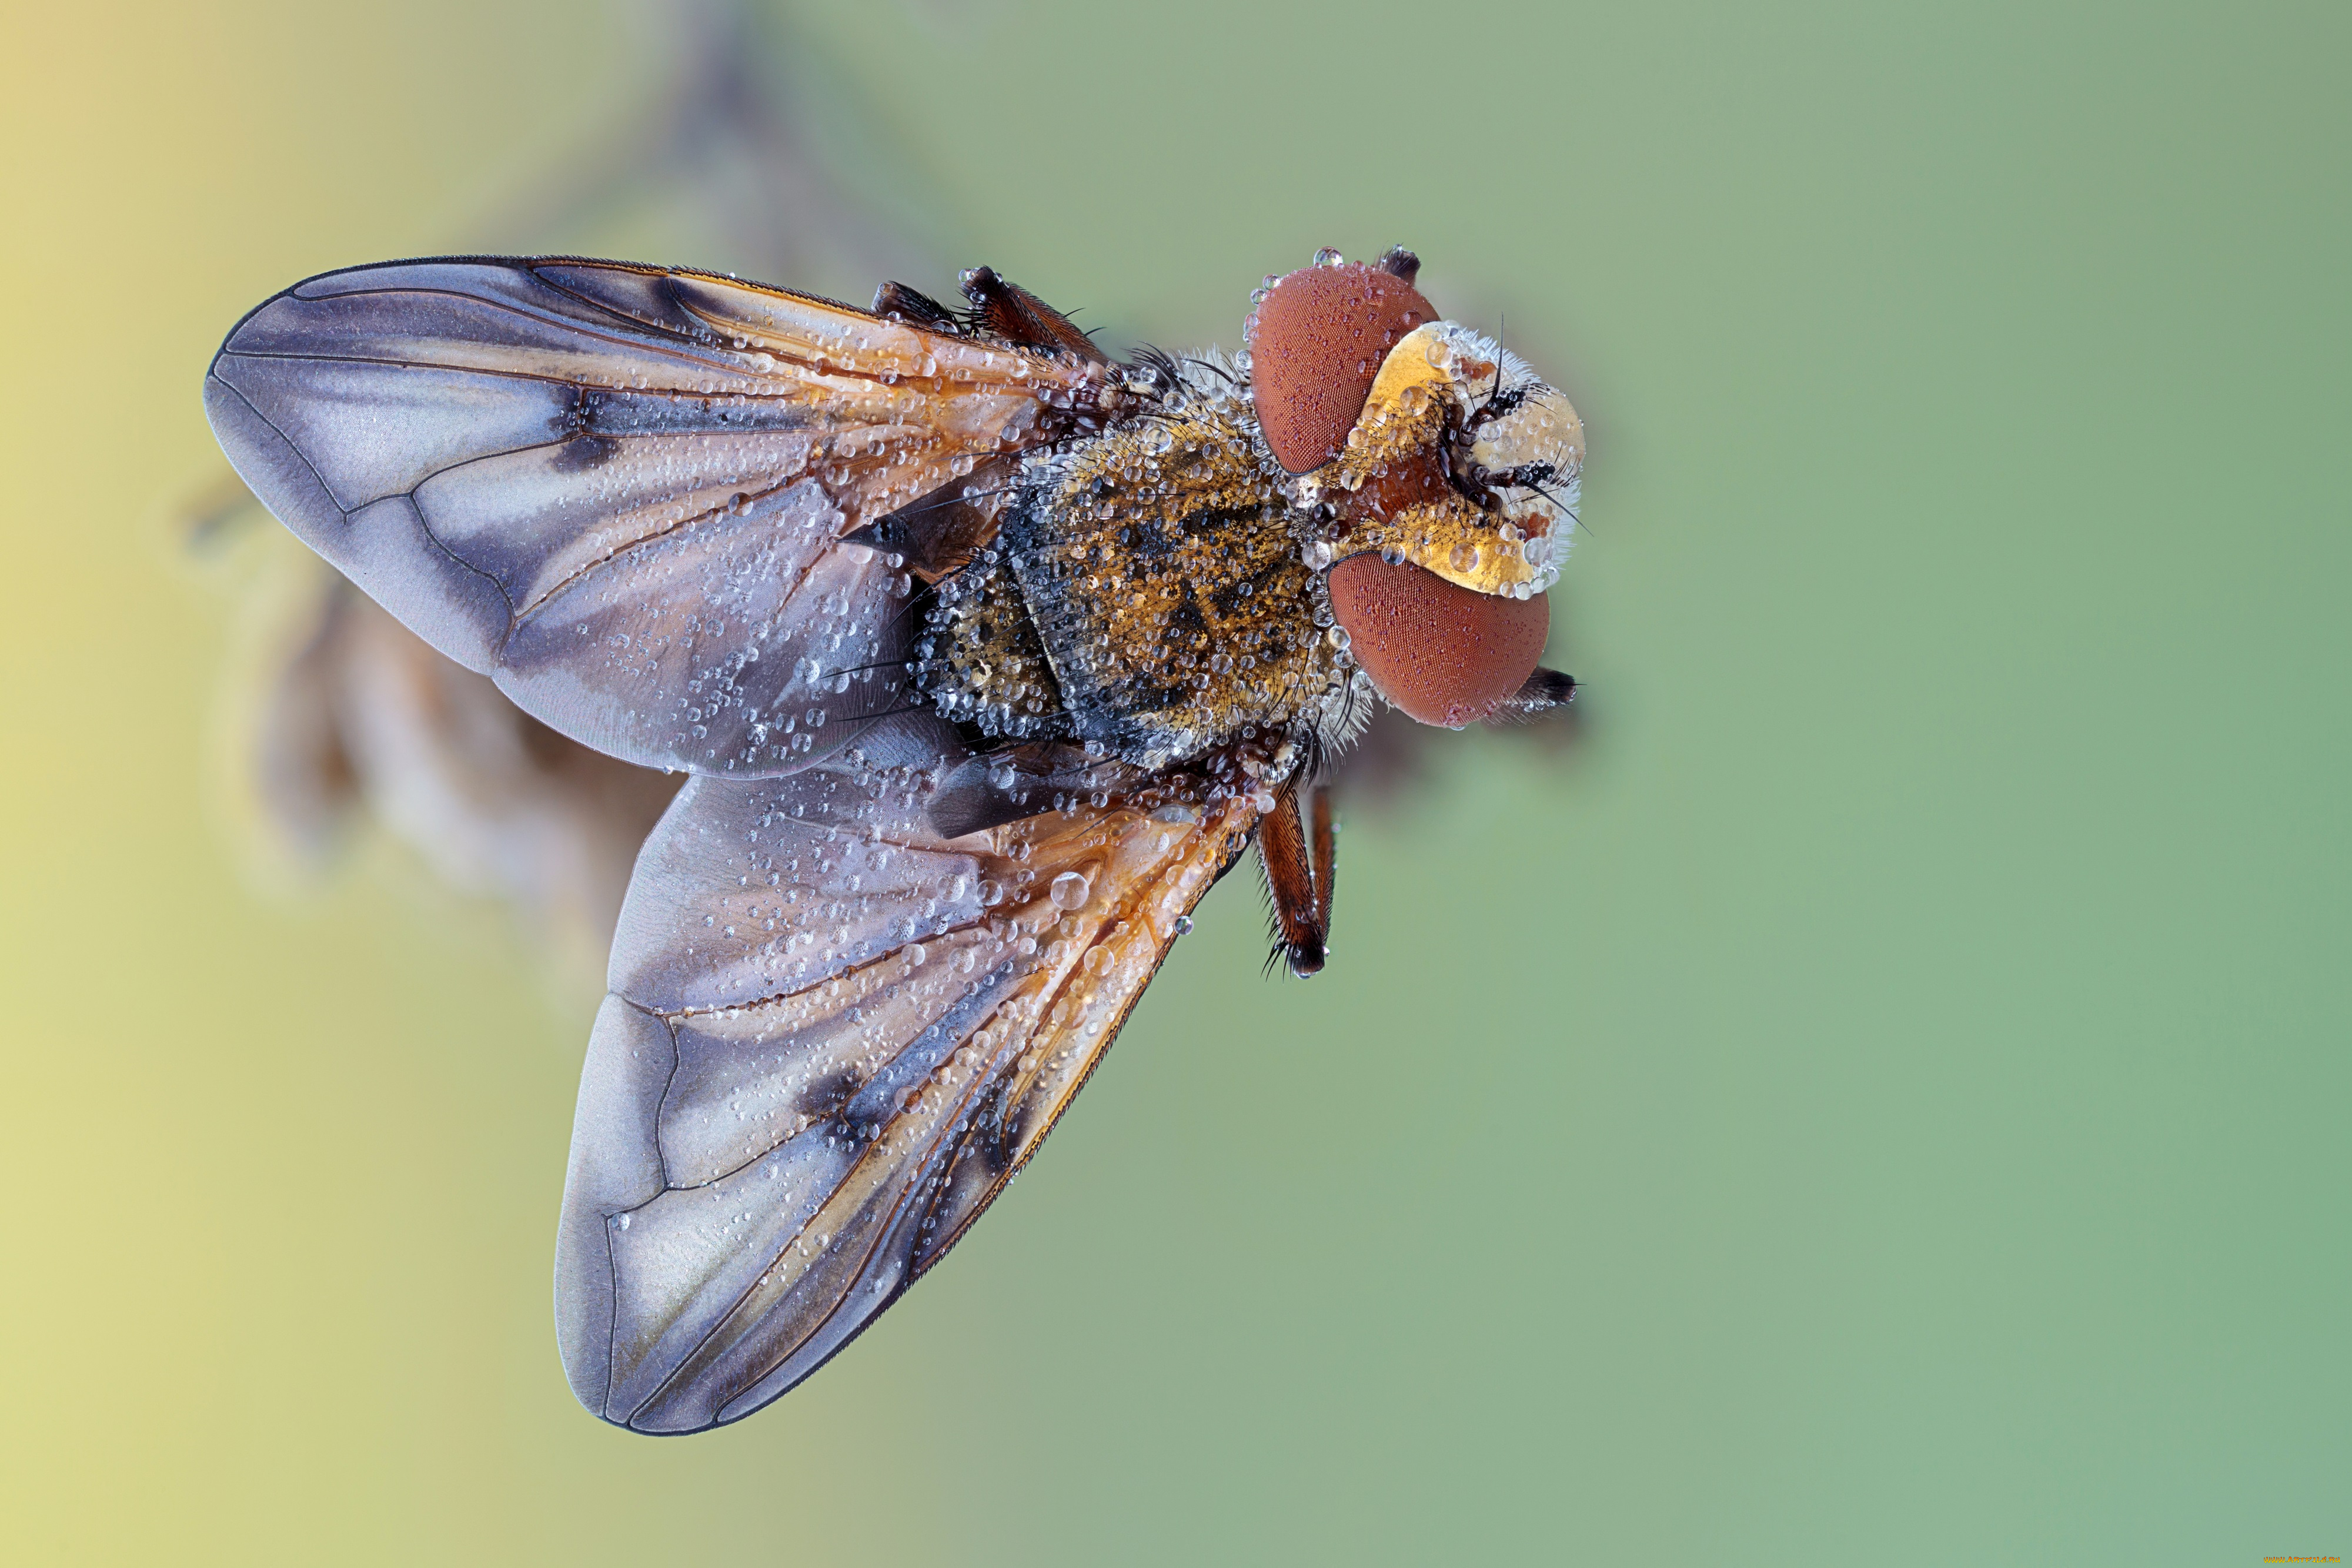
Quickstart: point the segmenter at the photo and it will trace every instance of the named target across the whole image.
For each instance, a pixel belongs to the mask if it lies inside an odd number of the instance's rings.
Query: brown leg
[[[1307,814],[1309,852],[1315,878],[1318,925],[1328,945],[1333,913],[1336,873],[1336,827],[1332,791],[1328,784],[1318,783],[1312,787],[1312,800]]]
[[[976,319],[986,330],[1010,343],[1059,350],[1087,361],[1108,363],[1108,356],[1066,318],[1034,295],[983,267],[970,268],[961,275],[961,287]]]
[[[1261,824],[1257,842],[1271,902],[1273,934],[1277,941],[1276,955],[1286,960],[1292,974],[1305,978],[1320,971],[1326,959],[1335,869],[1335,829],[1328,790],[1310,783],[1285,791]]]
[[[954,335],[961,329],[954,314],[939,302],[901,283],[889,281],[877,287],[871,308],[873,314],[888,319],[894,319],[933,331]]]

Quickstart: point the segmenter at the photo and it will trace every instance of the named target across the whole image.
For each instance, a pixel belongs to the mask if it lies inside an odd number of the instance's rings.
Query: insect
[[[205,383],[210,423],[239,475],[290,529],[410,628],[560,732],[624,760],[690,776],[636,861],[584,1067],[556,1252],[558,1333],[571,1386],[592,1413],[641,1432],[684,1433],[741,1418],[812,1374],[945,1254],[1033,1154],[1089,1075],[1204,893],[1255,842],[1265,868],[1281,958],[1299,976],[1323,966],[1332,912],[1335,827],[1322,769],[1381,701],[1433,725],[1545,712],[1570,700],[1575,682],[1538,665],[1580,478],[1584,433],[1570,403],[1498,343],[1438,317],[1416,287],[1417,258],[1399,249],[1367,266],[1328,253],[1256,292],[1242,352],[1109,358],[1062,315],[985,267],[964,273],[959,308],[887,283],[869,310],[698,272],[570,259],[443,259],[352,268],[295,285],[231,331]]]

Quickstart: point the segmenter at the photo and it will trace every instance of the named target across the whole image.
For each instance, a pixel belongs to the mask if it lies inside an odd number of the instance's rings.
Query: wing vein
[[[761,1274],[737,1294],[725,1312],[715,1315],[711,1327],[677,1358],[670,1372],[630,1412],[630,1421],[668,1392],[692,1367],[696,1359],[719,1337],[761,1286],[761,1279],[776,1267],[820,1214],[877,1158],[887,1158],[887,1136],[877,1136],[825,1191],[810,1216],[770,1259]],[[733,1398],[772,1375],[807,1344],[820,1337],[855,1297],[855,1289],[840,1292],[815,1323],[754,1375],[745,1378],[728,1397]],[[908,1195],[920,1183],[912,1179],[897,1184],[898,1192],[884,1220],[870,1228],[870,1236],[849,1275],[853,1282],[862,1281],[877,1252],[893,1233]],[[959,1038],[967,1039],[998,1013],[1012,996],[1009,992],[959,1028]],[[955,1125],[971,1095],[993,1080],[994,1071],[975,1071],[958,1115],[942,1118],[942,1138]],[[918,1172],[929,1166],[940,1142],[936,1137],[911,1167]],[[944,1018],[921,1031],[904,1048],[908,1051],[949,1021]]]
[[[942,1144],[950,1140],[972,1110],[972,1101],[994,1082],[1007,1053],[1018,1049],[1018,1042],[1008,1039],[986,1071],[975,1071],[959,1103],[956,1114],[941,1118],[940,1133],[928,1144],[920,1158],[910,1163],[912,1171],[929,1169]],[[900,1182],[886,1220],[873,1228],[872,1238],[862,1254],[853,1278],[862,1280],[876,1253],[894,1232],[909,1200],[922,1185],[919,1178]],[[852,1301],[854,1292],[845,1291],[834,1301],[815,1328],[741,1385],[751,1388],[787,1362],[797,1350],[823,1333]],[[1011,988],[960,1032],[967,1040],[1000,1013],[1019,991]],[[886,1141],[877,1137],[832,1191],[837,1194]],[[901,1292],[915,1276],[912,1271],[899,1286]],[[964,1124],[964,1135],[970,1135],[970,1125]]]
[[[215,373],[212,378],[239,400],[258,420],[277,435],[311,474],[320,491],[347,522],[353,513],[342,507],[316,465],[278,424],[263,413],[242,391]]]
[[[772,391],[698,392],[689,388],[629,385],[616,382],[605,383],[568,376],[420,358],[391,358],[379,355],[260,350],[224,348],[215,358],[289,362],[371,365],[397,370],[425,370],[563,386],[583,390],[624,392],[632,396],[699,402],[719,399],[792,402],[800,394],[798,388]],[[745,376],[760,376],[761,372],[742,371]]]
[[[442,298],[460,301],[540,325],[574,333],[593,342],[650,349],[674,360],[694,361],[709,367],[715,357],[735,352],[712,344],[704,344],[672,328],[620,315],[608,309],[600,312],[624,324],[621,330],[583,322],[547,311],[536,311],[513,302],[455,289],[408,287],[354,290],[317,299],[305,299],[305,303],[322,304],[328,300],[400,298]],[[579,298],[569,290],[560,290],[569,297]],[[698,353],[684,352],[685,348],[699,350]],[[744,371],[744,374],[760,375],[758,371]]]

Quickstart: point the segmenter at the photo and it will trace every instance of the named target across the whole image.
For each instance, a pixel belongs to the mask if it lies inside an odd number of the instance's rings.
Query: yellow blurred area
[[[2352,1549],[2352,1322],[2347,678],[2347,16],[2340,7],[2013,6],[1945,16],[1831,5],[1112,8],[993,0],[793,7],[745,30],[809,117],[805,150],[874,224],[776,281],[863,294],[865,256],[937,293],[984,261],[1126,345],[1235,342],[1249,288],[1323,246],[1417,248],[1431,298],[1553,375],[1591,423],[1583,539],[1554,598],[1554,659],[1586,681],[1586,737],[1567,755],[1465,736],[1419,793],[1345,836],[1332,968],[1311,984],[1262,982],[1255,892],[1239,875],[1210,903],[1064,1131],[953,1260],[807,1386],[740,1427],[655,1442],[593,1422],[564,1388],[549,1316],[554,1219],[593,980],[374,831],[315,882],[268,873],[240,824],[236,650],[262,642],[272,525],[205,556],[173,519],[220,475],[196,389],[223,332],[267,294],[325,267],[458,248],[562,246],[744,271],[797,241],[751,221],[817,196],[681,197],[674,169],[615,170],[710,104],[676,68],[725,7],[450,6],[12,7],[0,74],[8,222],[0,628],[0,1558],[28,1563],[1042,1562],[2213,1563]]]

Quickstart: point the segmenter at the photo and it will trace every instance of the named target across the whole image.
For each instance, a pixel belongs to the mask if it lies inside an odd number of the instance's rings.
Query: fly
[[[1255,843],[1271,892],[1278,956],[1301,976],[1324,966],[1332,915],[1336,829],[1323,771],[1382,703],[1442,727],[1563,706],[1575,682],[1538,665],[1582,473],[1583,428],[1570,402],[1513,353],[1430,308],[1408,251],[1360,266],[1329,253],[1257,291],[1240,354],[1108,356],[1060,313],[985,267],[964,274],[960,308],[886,283],[869,310],[698,272],[567,259],[455,258],[354,268],[297,284],[231,332],[205,386],[211,423],[240,476],[288,527],[415,632],[563,735],[625,761],[689,776],[636,862],[584,1071],[558,1247],[558,1334],[572,1389],[595,1415],[642,1432],[695,1431],[747,1416],[813,1373],[942,1256],[1032,1155],[1086,1081],[1208,888]]]

